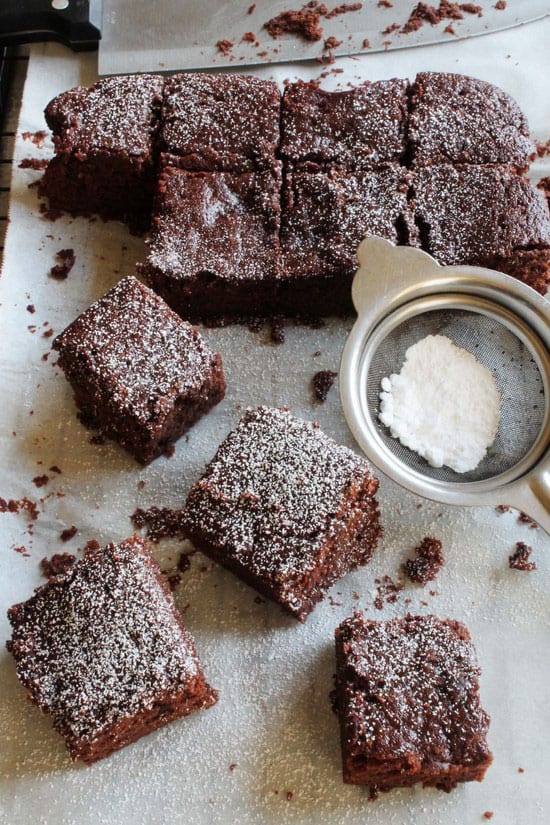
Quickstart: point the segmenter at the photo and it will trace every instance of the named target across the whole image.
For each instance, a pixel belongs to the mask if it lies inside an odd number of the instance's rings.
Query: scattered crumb
[[[43,148],[44,142],[48,134],[45,130],[41,130],[34,132],[26,131],[22,133],[23,140],[29,140],[39,149]]]
[[[39,159],[30,157],[22,159],[20,163],[18,164],[18,168],[25,169],[32,169],[38,171],[45,169],[48,165],[49,161],[46,159]]]
[[[532,519],[529,515],[522,511],[520,511],[518,515],[517,522],[528,525],[530,529],[538,529],[538,523]]]
[[[231,763],[229,766],[229,770],[232,771],[234,771],[238,766],[238,764],[236,763]]]
[[[249,7],[247,11],[247,14],[250,15],[255,11],[257,3],[252,3]]]
[[[53,208],[49,208],[42,202],[39,207],[39,212],[47,219],[54,222],[58,219],[63,215],[63,211],[59,209]]]
[[[49,481],[49,476],[45,474],[37,476],[35,476],[32,480],[33,484],[38,488],[40,488],[46,485]]]
[[[452,24],[448,24],[444,29],[443,31],[446,33],[453,35],[456,35],[456,32]]]
[[[550,154],[550,139],[542,144],[538,142],[535,143],[538,157],[543,157]]]
[[[148,539],[154,543],[158,543],[163,538],[184,538],[181,525],[181,509],[161,508],[154,506],[146,510],[138,507],[131,516],[131,520],[135,527],[139,529],[144,528]]]
[[[520,773],[524,773],[525,771],[525,769],[521,767],[518,767],[517,772]]]
[[[512,569],[528,572],[537,569],[536,563],[528,561],[532,552],[532,548],[520,541],[516,543],[516,548],[513,553],[509,556],[509,567]]]
[[[388,35],[396,31],[400,28],[400,24],[396,23],[393,23],[386,27],[381,33],[384,35]]]
[[[287,791],[286,793],[286,797],[287,801],[292,801],[293,797],[293,792],[291,791]]]
[[[174,591],[181,582],[181,575],[179,572],[171,573],[167,573],[167,571],[163,571],[163,573],[167,574],[167,581],[171,591]]]
[[[245,42],[256,43],[256,35],[252,32],[247,32],[242,36],[242,41]]]
[[[483,815],[484,818],[488,820],[492,818],[494,814],[493,813],[492,811],[485,811]]]
[[[362,46],[367,49],[370,48],[370,42],[366,37],[363,41]]]
[[[314,374],[312,381],[313,394],[316,400],[320,403],[324,403],[337,377],[338,373],[330,370],[323,370]]]
[[[26,497],[17,500],[13,499],[6,500],[0,497],[0,513],[10,512],[13,513],[18,513],[21,511],[27,512],[32,520],[36,520],[38,518],[39,514],[37,503],[30,500]]]
[[[420,2],[414,8],[405,24],[401,29],[401,33],[406,34],[416,31],[422,27],[426,22],[433,26],[445,20],[462,20],[465,13],[482,16],[483,12],[481,6],[471,3],[460,3],[448,2],[448,0],[441,0],[439,7]]]
[[[267,21],[263,26],[272,38],[276,39],[287,34],[295,34],[307,41],[315,42],[321,40],[323,36],[323,29],[320,23],[322,15],[326,13],[328,7],[314,0],[305,5],[299,10],[293,10],[285,11]]]
[[[386,8],[392,8],[393,4],[388,0],[378,0],[377,6],[379,7]]]
[[[30,557],[30,553],[28,552],[26,547],[22,545],[23,546],[12,546],[12,549],[19,554],[25,557]]]
[[[56,257],[60,262],[52,267],[49,273],[49,276],[57,280],[65,280],[73,267],[76,259],[73,249],[63,249],[56,252]]]
[[[507,505],[498,505],[495,507],[495,511],[500,514],[511,512],[511,507]]]
[[[337,6],[331,10],[326,12],[323,16],[327,19],[331,19],[335,17],[346,13],[358,11],[362,9],[363,4],[360,1],[355,3],[344,3]]]
[[[507,4],[506,0],[497,0],[497,1],[494,7],[497,10],[505,10],[507,6]]]
[[[95,551],[99,549],[100,545],[98,541],[94,539],[92,539],[87,542],[81,550],[83,554],[87,554],[89,552]]]
[[[66,542],[72,539],[78,532],[77,527],[73,525],[73,526],[65,529],[61,532],[60,537],[61,541]]]
[[[329,595],[328,598],[329,604],[332,606],[342,606],[342,602],[340,602],[336,601],[333,597]]]
[[[62,474],[62,470],[56,465],[53,465],[49,467],[49,471],[58,474]]]
[[[270,339],[273,343],[278,344],[283,344],[285,341],[285,337],[284,318],[281,316],[275,316],[271,321]]]
[[[398,597],[397,595],[403,588],[403,584],[399,581],[395,583],[390,576],[386,575],[379,579],[375,579],[376,588],[377,594],[374,600],[374,607],[379,610],[383,609],[385,603],[395,603]]]
[[[43,575],[47,578],[49,578],[64,574],[74,564],[77,559],[75,555],[67,553],[59,553],[53,555],[49,558],[45,556],[40,563],[40,569]]]
[[[42,333],[42,337],[46,338],[50,338],[54,334],[54,330],[51,328],[48,329]]]
[[[415,549],[416,558],[412,559],[407,559],[402,567],[403,571],[410,581],[424,585],[429,581],[435,579],[441,568],[446,563],[442,551],[442,542],[432,537],[424,537],[421,542]]]
[[[227,39],[223,39],[218,41],[217,41],[216,45],[219,51],[225,56],[229,54],[234,46],[233,42]]]
[[[31,314],[34,314],[36,310],[34,305],[33,304],[29,304],[26,306],[26,310]]]
[[[191,562],[190,561],[190,553],[180,553],[177,564],[178,569],[182,574],[186,572],[190,567]]]
[[[342,41],[333,36],[331,36],[325,40],[324,47],[327,50],[331,50],[336,48],[342,45]]]

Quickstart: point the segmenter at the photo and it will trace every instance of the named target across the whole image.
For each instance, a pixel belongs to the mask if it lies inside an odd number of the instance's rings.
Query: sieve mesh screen
[[[368,410],[379,431],[382,440],[395,456],[410,468],[436,480],[451,482],[467,482],[482,481],[511,469],[528,453],[536,440],[544,421],[546,401],[542,376],[531,351],[517,336],[502,323],[482,314],[463,310],[451,309],[424,312],[402,323],[388,334],[375,351],[369,367],[366,388]],[[378,419],[381,378],[400,371],[408,348],[426,336],[438,334],[446,336],[456,344],[473,354],[475,358],[492,372],[501,396],[501,418],[496,437],[487,454],[475,470],[460,475],[448,467],[433,468],[421,457],[401,444]]]

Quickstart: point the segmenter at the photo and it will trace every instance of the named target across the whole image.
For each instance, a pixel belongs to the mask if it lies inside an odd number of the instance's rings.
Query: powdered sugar
[[[436,335],[422,339],[408,349],[401,371],[383,379],[379,418],[402,444],[422,456],[434,467],[448,466],[460,474],[472,470],[481,462],[495,437],[500,419],[500,397],[493,375],[467,351],[454,345],[452,341],[444,336]]]

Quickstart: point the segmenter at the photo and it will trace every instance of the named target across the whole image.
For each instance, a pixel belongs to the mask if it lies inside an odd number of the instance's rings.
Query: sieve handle
[[[528,476],[511,498],[510,505],[524,512],[535,521],[550,535],[550,466],[546,461],[544,466],[539,470]]]

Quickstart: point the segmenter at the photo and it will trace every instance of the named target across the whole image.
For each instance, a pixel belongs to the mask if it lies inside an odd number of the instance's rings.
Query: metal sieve
[[[361,448],[372,463],[398,484],[425,498],[457,505],[508,505],[525,512],[550,533],[550,304],[534,290],[510,276],[487,269],[470,266],[442,266],[421,250],[409,247],[397,247],[382,238],[370,237],[363,241],[358,249],[359,267],[351,289],[358,318],[346,342],[340,368],[340,391],[346,421]],[[448,467],[434,468],[416,453],[403,446],[378,419],[381,378],[401,370],[407,348],[431,333],[447,336],[492,371],[501,395],[501,417],[497,435],[487,454],[475,470],[460,475]]]

